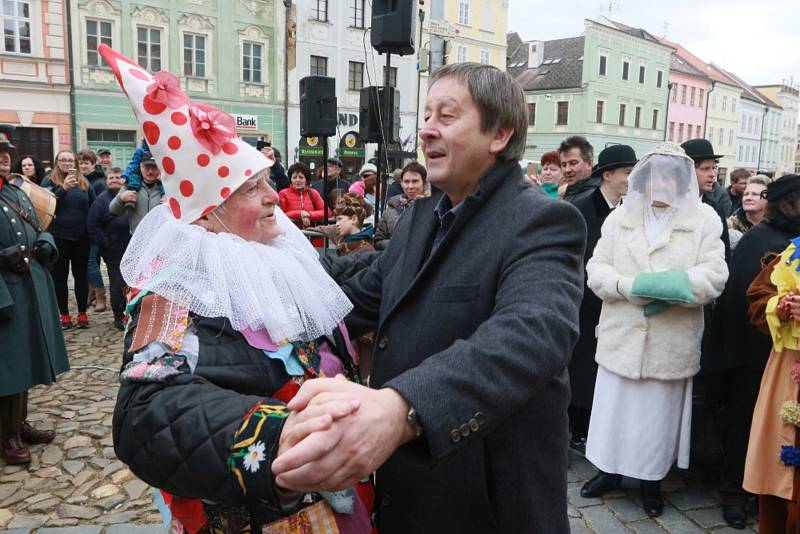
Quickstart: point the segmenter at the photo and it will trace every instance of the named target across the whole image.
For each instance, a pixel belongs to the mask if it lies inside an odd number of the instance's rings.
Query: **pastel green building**
[[[71,13],[72,61],[74,68],[76,141],[78,147],[111,148],[116,165],[124,166],[141,139],[141,132],[127,100],[119,88],[111,70],[104,63],[95,50],[103,42],[152,71],[167,70],[180,77],[182,86],[192,100],[205,102],[231,113],[236,120],[238,134],[253,144],[260,138],[271,140],[285,153],[285,123],[283,73],[284,41],[283,24],[275,24],[284,17],[283,3],[272,0],[152,0],[146,4],[125,0],[69,0]]]
[[[670,58],[673,50],[645,31],[620,24],[601,17],[598,21],[586,20],[584,36],[548,41],[522,41],[517,34],[510,34],[508,69],[522,85],[528,102],[529,122],[525,159],[538,160],[544,152],[556,149],[563,139],[571,135],[585,135],[593,145],[597,153],[609,144],[629,144],[641,156],[664,140]]]

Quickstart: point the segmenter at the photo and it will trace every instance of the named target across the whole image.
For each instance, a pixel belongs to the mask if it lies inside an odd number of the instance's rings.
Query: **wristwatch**
[[[406,417],[408,423],[412,428],[417,438],[421,437],[424,431],[416,411],[413,405],[409,410]]]

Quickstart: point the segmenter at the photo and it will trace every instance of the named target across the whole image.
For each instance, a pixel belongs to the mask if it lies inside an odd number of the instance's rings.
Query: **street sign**
[[[238,130],[258,130],[258,116],[256,115],[232,114],[232,115],[236,122],[236,126]]]
[[[444,20],[431,20],[428,27],[429,33],[443,37],[451,38],[456,36],[456,29],[454,24],[448,21]]]

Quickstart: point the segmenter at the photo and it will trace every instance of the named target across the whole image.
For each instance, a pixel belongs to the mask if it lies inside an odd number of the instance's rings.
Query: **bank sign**
[[[236,122],[236,126],[237,130],[258,130],[258,116],[254,115],[232,114]]]

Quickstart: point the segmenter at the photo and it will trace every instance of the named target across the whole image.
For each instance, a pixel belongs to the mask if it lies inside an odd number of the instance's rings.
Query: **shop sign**
[[[236,126],[237,130],[258,130],[258,116],[256,115],[232,114],[236,122]]]
[[[353,157],[362,158],[365,156],[365,152],[364,148],[357,148],[353,149],[343,148],[339,148],[339,157]]]
[[[298,147],[298,154],[301,156],[317,156],[321,157],[325,155],[322,147]]]

